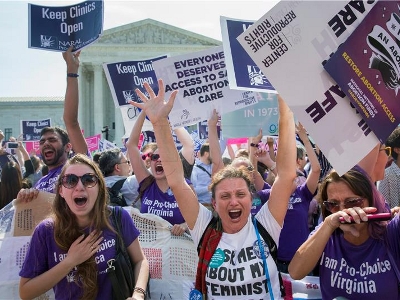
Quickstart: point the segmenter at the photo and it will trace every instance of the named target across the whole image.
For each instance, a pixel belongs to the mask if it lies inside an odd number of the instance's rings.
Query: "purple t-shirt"
[[[55,188],[57,182],[64,164],[61,165],[49,171],[49,173],[38,180],[34,187],[35,189],[51,193],[56,193]]]
[[[54,240],[54,229],[52,219],[45,219],[35,228],[25,260],[21,270],[19,276],[26,278],[33,278],[45,272],[55,266],[66,257],[67,252],[61,250],[56,244]],[[102,235],[104,239],[99,250],[95,255],[95,260],[97,264],[98,272],[97,284],[98,286],[98,293],[96,299],[112,299],[112,289],[111,282],[106,275],[107,261],[115,257],[115,244],[116,234],[108,229],[103,229]],[[73,282],[76,271],[75,267],[72,271],[57,284],[53,288],[55,295],[55,299],[80,299],[83,290]],[[121,222],[122,237],[125,244],[129,246],[139,235],[139,231],[135,226],[129,213],[122,209]],[[110,223],[112,224],[111,218]]]
[[[155,180],[144,192],[142,197],[140,213],[149,213],[154,214],[164,219],[173,225],[178,224],[184,223],[185,221],[180,211],[177,203],[175,197],[170,189],[165,193],[160,190]],[[142,181],[139,187],[139,191],[141,184],[144,182]],[[190,185],[190,181],[186,180]]]
[[[399,240],[400,236],[399,217],[395,217],[389,224],[387,228],[387,233],[382,240],[378,240],[370,238],[365,242],[358,246],[352,245],[345,240],[341,231],[337,230],[333,233],[324,249],[319,266],[320,274],[321,290],[323,299],[331,299],[342,296],[348,299],[361,299],[365,300],[388,299],[400,299],[398,287],[398,281],[392,264],[387,253],[387,244],[399,269],[400,258],[400,245]]]
[[[305,182],[302,185],[298,186],[294,192],[290,197],[285,218],[279,241],[278,254],[278,259],[284,261],[291,261],[296,251],[308,237],[310,232],[308,225],[308,212],[310,203],[313,199],[313,195],[309,190]]]

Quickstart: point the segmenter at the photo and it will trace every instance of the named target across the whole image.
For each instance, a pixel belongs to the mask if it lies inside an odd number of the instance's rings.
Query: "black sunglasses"
[[[157,161],[160,157],[160,155],[158,154],[152,154],[149,156],[152,161]]]
[[[81,176],[78,176],[74,174],[69,174],[65,175],[61,178],[61,182],[64,187],[70,189],[75,188],[77,185],[80,179],[84,187],[91,188],[95,186],[98,182],[99,178],[94,174],[92,173],[88,173]]]
[[[362,203],[363,203],[365,198],[351,198],[353,199],[349,199],[345,200],[343,204],[346,209],[352,208],[355,207],[362,207]],[[338,211],[340,208],[340,202],[338,201],[324,201],[323,203],[327,210],[334,212]]]

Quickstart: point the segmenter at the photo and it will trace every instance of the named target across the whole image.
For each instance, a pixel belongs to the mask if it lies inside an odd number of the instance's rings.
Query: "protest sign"
[[[125,131],[124,137],[129,137],[130,134],[134,125],[137,120],[141,110],[131,105],[129,106],[124,106],[120,107],[121,112],[124,125]],[[146,118],[143,124],[142,129],[144,132],[145,130],[152,131],[153,127],[150,121]]]
[[[73,46],[74,51],[79,50],[89,45],[98,39],[103,31],[103,21],[104,13],[103,0],[98,0],[94,1],[87,1],[69,6],[61,6],[57,7],[28,4],[29,16],[29,40],[28,47],[44,50],[57,51],[65,51],[71,46]]]
[[[251,137],[257,136],[259,134],[259,130],[262,129],[263,135],[278,135],[278,121],[279,113],[277,95],[270,93],[254,93],[258,98],[258,103],[249,107],[244,108],[228,113],[222,115],[221,118],[223,137],[228,139],[232,138]]]
[[[43,128],[46,127],[50,127],[51,125],[51,119],[45,119],[43,120],[27,121],[21,120],[21,131],[23,136],[23,140],[26,141],[39,141],[41,137],[40,133]]]
[[[400,28],[399,1],[384,1],[377,3],[351,35],[338,49],[324,66],[343,91],[349,98],[357,110],[377,137],[383,143],[400,122],[400,106],[396,98],[400,85],[400,49],[399,45],[400,39],[400,34],[398,30]]]
[[[214,109],[221,113],[229,112],[255,103],[248,94],[235,90],[230,90],[225,65],[225,58],[222,46],[218,46],[202,51],[171,57],[153,62],[154,69],[158,78],[162,78],[164,80],[166,95],[166,100],[173,90],[178,89],[179,91],[175,99],[174,107],[168,116],[173,129],[197,123],[208,118]]]
[[[201,140],[205,140],[208,139],[208,120],[204,120],[204,121],[198,123],[197,126],[197,132]],[[221,125],[220,117],[217,126],[217,135],[219,139],[220,137],[221,127],[220,123]]]
[[[98,134],[93,136],[85,138],[87,145],[89,153],[94,151],[99,150],[99,142],[101,139],[101,134]]]
[[[38,155],[40,154],[39,145],[39,141],[26,141],[25,143],[25,147],[27,151],[30,155],[34,154]]]
[[[313,137],[322,151],[339,174],[343,174],[357,163],[374,148],[380,142],[352,106],[349,100],[325,70],[322,65],[337,48],[352,32],[372,8],[376,1],[352,1],[348,2],[338,1],[281,1],[237,38],[239,42],[290,107],[296,117]]]
[[[220,19],[224,53],[226,62],[226,66],[230,88],[235,89],[251,91],[259,91],[276,93],[276,92],[272,85],[237,40],[238,36],[254,23],[254,21],[248,21],[228,18],[221,16]]]
[[[118,149],[120,148],[117,146],[112,142],[105,139],[101,139],[100,141],[99,139],[99,150],[100,152],[103,151],[111,149],[119,148]]]
[[[40,191],[38,195],[34,200],[29,202],[21,201],[14,200],[13,204],[15,208],[15,211],[13,225],[14,230],[13,233],[14,236],[30,236],[38,223],[47,217],[48,217],[51,212],[51,209],[55,194]]]
[[[166,55],[143,60],[129,61],[113,63],[103,64],[103,68],[109,85],[114,102],[116,107],[121,106],[131,106],[128,101],[141,102],[135,91],[138,87],[144,94],[147,94],[146,90],[143,88],[143,84],[146,82],[152,87],[157,95],[158,87],[157,78],[153,69],[153,62],[167,57]]]

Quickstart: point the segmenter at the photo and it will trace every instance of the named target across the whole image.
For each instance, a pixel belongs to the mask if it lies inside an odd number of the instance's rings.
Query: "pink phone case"
[[[368,219],[368,221],[386,221],[391,219],[392,217],[391,213],[378,213],[376,214],[369,214],[367,215]],[[341,223],[346,224],[350,224],[342,217],[340,217],[339,220]],[[353,219],[350,215],[351,223],[355,223]]]

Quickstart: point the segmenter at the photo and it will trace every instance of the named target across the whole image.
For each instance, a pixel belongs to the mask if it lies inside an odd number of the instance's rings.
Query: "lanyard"
[[[263,259],[264,269],[266,277],[267,284],[267,288],[270,294],[270,299],[273,300],[274,300],[274,297],[270,279],[267,263],[265,255],[263,243],[262,244],[260,236],[256,223],[256,219],[254,216],[253,221],[254,227],[256,232],[257,240],[261,255],[262,259]]]

